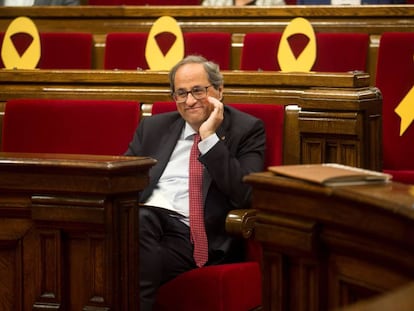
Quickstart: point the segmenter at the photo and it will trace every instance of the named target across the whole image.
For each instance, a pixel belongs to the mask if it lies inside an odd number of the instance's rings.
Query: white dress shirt
[[[183,220],[187,225],[189,222],[189,200],[188,196],[189,162],[190,151],[193,143],[193,137],[196,132],[192,129],[190,125],[186,123],[186,124],[167,165],[162,175],[159,180],[157,185],[152,194],[144,204],[144,205],[160,207],[166,209],[171,210],[184,216]],[[218,136],[214,134],[201,141],[198,145],[201,154],[208,152],[219,140]]]

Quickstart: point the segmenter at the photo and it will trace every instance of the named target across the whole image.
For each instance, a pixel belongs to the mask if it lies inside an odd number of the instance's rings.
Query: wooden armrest
[[[254,228],[254,224],[256,219],[256,209],[236,209],[238,210],[233,210],[229,212],[226,218],[225,228],[228,233],[235,235],[241,236],[246,239],[251,236]]]

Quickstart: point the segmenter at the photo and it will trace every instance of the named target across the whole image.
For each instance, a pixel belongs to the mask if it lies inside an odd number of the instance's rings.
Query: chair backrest
[[[126,69],[135,70],[140,69],[145,70],[149,68],[148,64],[145,57],[145,52],[148,35],[148,33],[108,33],[106,37],[104,63],[104,69]],[[184,55],[196,54],[201,55],[219,64],[221,69],[226,70],[230,69],[231,51],[231,33],[221,33],[205,32],[197,33],[189,32],[183,33],[184,45],[185,48]]]
[[[145,70],[149,68],[148,64],[145,57],[145,51],[148,35],[148,33],[128,33],[108,33],[106,37],[104,59],[104,69],[111,70],[111,69],[128,70],[138,70],[140,69]]]
[[[382,107],[383,129],[382,133],[383,137],[383,167],[384,171],[402,171],[414,171],[414,128],[412,123],[400,137],[400,126],[402,119],[395,111],[398,105],[414,86],[414,63],[413,59],[414,51],[414,33],[406,32],[408,33],[383,33],[380,40],[376,73],[376,85],[382,93],[383,103]],[[399,179],[398,172],[390,172],[393,176],[395,180],[406,181],[408,180]],[[412,178],[409,182],[414,184],[414,175]]]
[[[122,155],[127,149],[139,120],[140,112],[140,105],[137,101],[115,100],[82,100],[50,99],[14,99],[7,101],[3,118],[2,151],[11,152],[56,153],[91,154],[114,155]]]
[[[41,46],[41,56],[37,68],[42,69],[92,69],[93,34],[91,33],[43,32],[39,34]],[[4,37],[4,33],[0,33],[0,50],[1,50]],[[4,68],[3,60],[0,60],[0,68]],[[18,38],[14,41],[19,44]],[[15,48],[19,51],[19,46]]]
[[[361,33],[316,33],[317,57],[312,70],[320,72],[340,72],[353,71],[357,70],[367,72],[367,60],[369,49],[369,35]],[[277,59],[277,52],[279,48],[279,44],[282,37],[282,33],[246,33],[244,40],[241,56],[240,68],[243,70],[267,70],[280,71],[280,66]],[[295,46],[295,42],[292,41],[292,51],[298,51],[298,47]]]
[[[283,164],[283,153],[284,121],[284,106],[282,105],[267,104],[247,103],[229,103],[228,105],[258,118],[264,122],[266,134],[266,152],[265,167]],[[154,102],[152,108],[152,114],[157,114],[176,110],[176,104],[173,102]]]
[[[229,70],[231,66],[231,53],[232,37],[231,33],[209,32],[187,32],[183,34],[184,38],[185,51],[185,55],[189,55],[194,54],[203,56],[207,59],[213,61],[219,65],[221,70]]]

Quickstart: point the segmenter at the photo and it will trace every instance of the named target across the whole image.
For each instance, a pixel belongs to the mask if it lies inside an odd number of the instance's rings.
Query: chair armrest
[[[238,210],[233,210],[229,212],[226,218],[225,228],[227,232],[233,235],[241,236],[244,238],[250,238],[253,232],[256,219],[256,215],[257,211],[254,209],[236,209]]]

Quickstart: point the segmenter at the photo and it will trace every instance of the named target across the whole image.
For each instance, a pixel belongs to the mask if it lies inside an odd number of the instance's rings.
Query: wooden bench
[[[284,153],[283,158],[284,164],[335,162],[377,170],[381,170],[381,97],[377,89],[369,86],[369,75],[362,73],[311,73],[251,72],[223,71],[225,85],[224,90],[225,103],[259,103],[285,105]],[[7,100],[13,98],[31,97],[40,98],[119,99],[135,100],[142,103],[142,115],[150,114],[152,101],[171,101],[167,72],[105,71],[92,70],[88,71],[18,70],[0,70],[0,112],[4,110],[4,105]]]
[[[294,17],[303,17],[309,20],[317,32],[353,32],[368,33],[370,37],[370,48],[367,71],[372,78],[371,86],[374,82],[379,38],[383,32],[396,31],[414,31],[414,6],[408,5],[327,6],[287,6],[277,7],[222,7],[218,8],[190,6],[163,6],[159,7],[143,6],[82,6],[61,8],[57,7],[0,7],[0,31],[5,31],[10,22],[17,16],[27,16],[33,19],[40,31],[69,31],[92,32],[94,36],[94,68],[102,70],[106,34],[110,32],[148,32],[156,19],[161,16],[168,15],[175,17],[184,31],[200,32],[207,31],[228,32],[232,33],[232,60],[231,69],[239,69],[240,57],[244,34],[250,32],[281,32]]]
[[[2,177],[0,181],[0,258],[1,263],[0,276],[2,290],[0,296],[1,309],[5,311],[26,310],[134,310],[138,304],[139,283],[138,278],[138,214],[137,210],[138,194],[148,183],[148,171],[155,163],[153,159],[142,157],[30,154],[1,153],[0,173]]]

